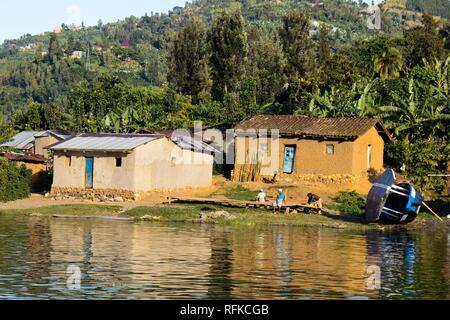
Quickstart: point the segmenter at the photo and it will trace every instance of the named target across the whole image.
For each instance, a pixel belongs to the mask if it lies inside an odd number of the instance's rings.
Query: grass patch
[[[132,217],[139,219],[146,215],[156,216],[161,218],[161,221],[167,221],[182,222],[191,219],[197,219],[201,210],[198,206],[155,206],[153,207],[138,207],[134,208],[122,213],[122,215]]]
[[[333,199],[334,203],[326,205],[327,208],[341,212],[347,213],[356,216],[360,217],[364,216],[365,212],[365,208],[366,202],[365,198],[355,191],[345,192],[340,191]]]
[[[122,215],[134,217],[137,221],[144,216],[152,216],[157,218],[157,221],[176,222],[200,222],[199,215],[201,211],[213,211],[224,210],[235,217],[231,219],[220,218],[216,219],[209,219],[209,222],[213,222],[219,224],[234,226],[268,226],[272,225],[295,226],[322,226],[336,228],[354,228],[359,229],[369,227],[362,219],[358,220],[354,219],[351,221],[347,219],[331,218],[326,216],[297,213],[274,215],[272,210],[255,209],[225,208],[220,206],[188,205],[164,205],[166,206],[144,207],[138,207],[122,213]]]
[[[223,189],[218,190],[209,196],[221,195],[226,197],[226,198],[234,200],[249,201],[256,199],[256,197],[258,192],[257,191],[248,189],[241,185],[237,185],[237,186],[230,187]]]
[[[27,209],[22,209],[0,210],[0,214],[19,214],[28,215],[32,214],[49,215],[49,216],[58,214],[59,215],[90,215],[113,214],[119,212],[121,208],[120,206],[102,205],[80,204],[74,205],[61,205]]]

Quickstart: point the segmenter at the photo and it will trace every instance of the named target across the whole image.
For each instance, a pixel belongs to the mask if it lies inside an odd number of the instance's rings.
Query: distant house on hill
[[[188,140],[173,141],[163,135],[111,134],[82,134],[51,146],[49,148],[54,154],[54,176],[52,193],[70,194],[75,195],[88,192],[94,196],[104,195],[113,196],[118,196],[128,199],[133,198],[135,193],[143,193],[157,189],[173,189],[191,187],[209,187],[212,183],[212,175],[213,157],[210,153],[210,147],[203,143],[194,144]]]
[[[85,52],[81,51],[76,50],[78,51],[74,51],[70,54],[70,58],[73,59],[81,59],[85,56],[86,56]]]
[[[63,30],[61,26],[55,26],[53,29],[53,33],[58,34],[62,32]]]
[[[244,121],[236,126],[235,151],[235,158],[246,159],[242,161],[235,161],[234,179],[238,181],[244,171],[249,169],[247,163],[261,163],[259,175],[264,176],[271,176],[275,173],[284,176],[309,175],[352,175],[357,176],[366,175],[369,169],[382,170],[383,164],[384,143],[392,141],[389,133],[379,119],[355,118],[321,118],[290,115],[260,115]],[[264,130],[280,130],[277,140],[279,148],[272,151],[270,140],[261,138]],[[279,160],[262,165],[265,159]],[[250,151],[250,145],[256,146]]]

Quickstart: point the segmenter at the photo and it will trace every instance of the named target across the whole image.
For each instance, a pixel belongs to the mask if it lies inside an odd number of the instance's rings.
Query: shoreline
[[[325,209],[322,215],[299,213],[279,214],[275,215],[271,210],[259,209],[252,209],[232,208],[214,205],[198,204],[194,205],[184,204],[150,204],[136,203],[132,206],[113,203],[72,203],[68,204],[58,204],[34,208],[8,209],[0,209],[0,215],[21,215],[33,217],[45,217],[55,219],[78,219],[160,223],[177,223],[214,224],[235,227],[245,226],[249,227],[258,226],[315,227],[357,231],[376,231],[411,230],[425,228],[435,228],[450,227],[450,220],[445,220],[441,222],[430,217],[419,216],[411,223],[404,225],[389,225],[374,223],[367,223],[363,217],[332,211]]]

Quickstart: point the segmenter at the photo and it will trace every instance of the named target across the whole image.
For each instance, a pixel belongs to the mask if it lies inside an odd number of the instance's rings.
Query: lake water
[[[450,299],[450,235],[447,230],[425,230],[412,233],[404,230],[395,232],[354,232],[322,228],[276,227],[255,228],[189,224],[170,224],[72,220],[0,215],[0,299],[206,299],[299,299]],[[77,283],[78,270],[81,277]]]

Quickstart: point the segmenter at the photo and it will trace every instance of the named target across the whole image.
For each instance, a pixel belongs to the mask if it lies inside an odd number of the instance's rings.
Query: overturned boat
[[[405,224],[411,222],[416,218],[422,204],[422,197],[414,188],[410,183],[395,183],[395,174],[392,169],[388,169],[376,180],[367,197],[366,212],[366,220],[369,222],[394,223],[403,223]]]

